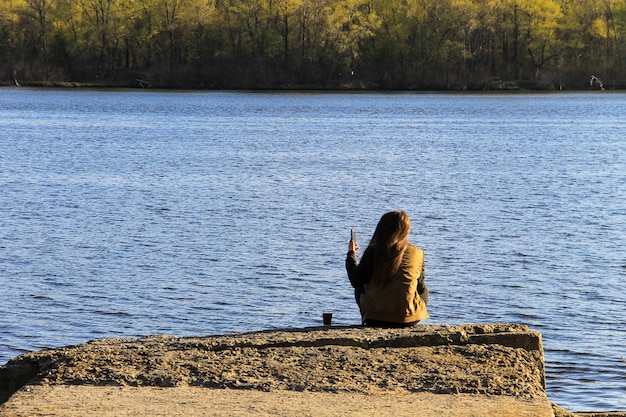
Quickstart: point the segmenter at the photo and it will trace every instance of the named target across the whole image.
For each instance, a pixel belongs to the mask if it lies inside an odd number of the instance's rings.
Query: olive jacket
[[[413,245],[409,244],[403,255],[401,266],[395,274],[383,283],[378,283],[372,280],[374,255],[373,250],[367,248],[358,264],[355,251],[349,251],[346,258],[346,268],[350,282],[354,288],[365,287],[365,293],[361,295],[359,304],[364,322],[371,320],[398,323],[410,323],[425,319],[429,317],[424,300],[419,295],[425,291],[424,254],[421,249]]]

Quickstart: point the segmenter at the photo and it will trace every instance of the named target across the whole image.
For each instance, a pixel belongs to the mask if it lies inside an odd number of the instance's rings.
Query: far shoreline
[[[283,85],[261,86],[201,87],[185,87],[158,85],[143,80],[135,79],[136,80],[102,81],[30,81],[4,80],[0,82],[0,87],[56,89],[133,90],[178,91],[210,91],[227,92],[231,91],[262,92],[332,92],[395,93],[484,93],[488,94],[505,93],[555,93],[578,92],[620,92],[626,90],[626,86],[617,86],[610,88],[574,88],[570,86],[558,88],[550,83],[523,80],[502,82],[496,85],[487,85],[471,87],[458,87],[426,89],[422,88],[408,88],[402,89],[381,87],[370,83],[337,83],[326,85]]]

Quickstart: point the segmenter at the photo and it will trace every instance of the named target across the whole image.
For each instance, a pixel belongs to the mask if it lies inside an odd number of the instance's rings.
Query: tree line
[[[188,88],[297,88],[472,89],[525,86],[547,88],[583,88],[602,85],[608,88],[620,88],[626,79],[626,0],[0,0],[0,80],[25,83],[89,82],[126,84],[137,78],[159,87]]]

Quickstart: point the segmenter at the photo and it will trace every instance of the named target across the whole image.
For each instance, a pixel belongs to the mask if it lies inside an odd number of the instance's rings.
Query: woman
[[[429,293],[425,285],[424,254],[422,250],[408,242],[410,227],[410,219],[404,211],[399,210],[384,214],[377,225],[375,232],[359,263],[357,263],[356,253],[358,247],[355,241],[350,240],[348,253],[346,259],[346,268],[350,282],[355,289],[355,296],[361,312],[363,324],[371,326],[403,327],[413,325],[429,317],[426,309]]]

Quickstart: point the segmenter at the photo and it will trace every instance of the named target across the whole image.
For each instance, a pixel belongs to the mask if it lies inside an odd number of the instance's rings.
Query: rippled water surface
[[[332,311],[338,326],[360,322],[343,264],[350,228],[356,228],[363,248],[383,212],[402,207],[413,218],[411,241],[425,249],[432,324],[507,321],[527,324],[544,335],[549,399],[571,410],[626,410],[626,336],[626,139],[625,134],[626,94],[614,93],[461,95],[445,94],[339,94],[41,90],[0,88],[0,325],[0,364],[27,350],[81,343],[95,338],[139,336],[158,333],[196,335],[320,325],[322,310]]]

